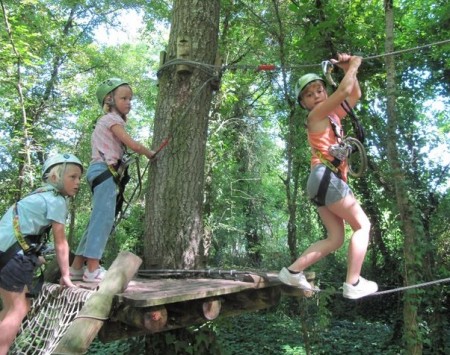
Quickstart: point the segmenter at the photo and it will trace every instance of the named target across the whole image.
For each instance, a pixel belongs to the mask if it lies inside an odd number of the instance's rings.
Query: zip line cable
[[[444,40],[428,44],[414,47],[381,54],[364,57],[362,57],[362,60],[365,61],[376,59],[383,57],[401,54],[409,52],[417,51],[422,49],[445,44],[450,43],[450,39]],[[273,64],[261,64],[256,67],[256,71],[267,71],[283,69],[279,67]],[[315,64],[300,64],[296,65],[284,66],[283,68],[288,69],[303,68],[317,67],[322,65],[322,63]],[[255,66],[248,65],[244,65],[234,64],[236,65],[225,66],[225,68],[237,69],[241,68],[248,69],[255,69]]]
[[[181,122],[186,116],[194,101],[207,84],[218,78],[220,74],[229,69],[256,69],[256,71],[267,71],[281,69],[273,64],[261,64],[256,66],[252,65],[241,65],[237,64],[220,66],[176,58],[172,60],[168,61],[161,65],[157,72],[157,77],[159,78],[164,70],[171,66],[183,64],[184,65],[190,65],[196,67],[210,76],[197,91],[187,107],[178,123],[175,127],[174,133]],[[382,57],[401,54],[443,44],[450,43],[450,39],[446,39],[441,41],[396,51],[392,52],[364,57],[362,59],[367,61]],[[155,156],[166,146],[173,135],[172,131],[163,141],[155,153]],[[302,64],[289,66],[284,68],[303,68],[321,66],[323,62],[315,64]],[[148,163],[145,169],[147,169]]]
[[[448,40],[444,40],[420,46],[417,46],[412,48],[406,49],[390,52],[383,54],[376,55],[365,57],[364,56],[363,60],[370,60],[375,59],[381,57],[395,55],[401,54],[414,51],[425,48],[431,47],[436,45],[440,45],[448,43],[450,43],[450,39],[446,39]]]

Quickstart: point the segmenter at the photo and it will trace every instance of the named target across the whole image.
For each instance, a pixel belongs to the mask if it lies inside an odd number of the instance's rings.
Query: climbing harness
[[[117,169],[117,173],[120,178],[117,184],[118,188],[118,193],[116,203],[115,221],[112,229],[112,233],[120,222],[128,208],[134,199],[140,196],[142,189],[142,180],[143,176],[140,172],[139,156],[136,154],[127,154],[123,156],[122,162]],[[130,176],[129,171],[132,162],[136,168],[136,174],[138,179],[137,184],[134,189],[130,197],[128,198],[125,197],[125,190],[128,183],[131,179],[131,174]]]
[[[35,254],[40,255],[40,251],[44,248],[48,241],[49,233],[51,229],[51,224],[43,228],[40,234],[36,235],[23,235],[20,229],[18,210],[18,200],[13,206],[13,228],[16,242],[3,253],[0,258],[0,271],[14,255],[21,250],[26,254],[34,253]],[[41,187],[27,195],[26,197],[39,193],[50,191],[54,191],[55,194],[60,194],[52,187],[47,186],[45,187]]]
[[[18,211],[18,201],[13,206],[13,228],[16,242],[7,249],[0,257],[0,270],[18,253],[22,251],[25,255],[36,255],[37,257],[42,256],[48,242],[51,228],[51,224],[44,227],[39,235],[25,235],[21,232],[20,227]],[[43,283],[43,271],[41,268],[37,281],[32,288],[27,294],[27,297],[34,297],[39,293]],[[26,197],[34,194],[52,191],[57,195],[60,194],[54,188],[46,186],[39,188],[26,196]]]
[[[113,177],[118,189],[116,200],[115,219],[111,232],[111,236],[113,234],[117,226],[120,222],[134,199],[139,197],[142,191],[142,183],[143,177],[146,172],[150,162],[155,161],[157,154],[167,146],[171,137],[169,136],[163,140],[163,141],[157,149],[151,160],[147,164],[141,175],[139,160],[139,156],[134,153],[125,153],[120,161],[116,164],[107,164],[108,169],[103,172],[92,181],[91,188],[93,194],[95,187],[102,183],[108,179]],[[129,198],[125,198],[125,190],[128,183],[131,179],[129,172],[129,168],[133,163],[136,167],[136,173],[138,180],[137,184]],[[99,151],[100,155],[106,163],[103,153]]]
[[[107,164],[108,169],[100,174],[92,181],[91,188],[92,194],[95,188],[102,183],[112,177],[118,188],[118,191],[116,201],[116,205],[115,216],[117,217],[122,208],[122,206],[125,201],[124,194],[125,188],[130,179],[130,176],[128,172],[128,168],[131,162],[135,161],[137,166],[139,166],[138,156],[130,154],[125,153],[122,158],[115,164]],[[99,151],[100,155],[106,163],[103,152]],[[139,186],[141,186],[140,179],[139,180]]]

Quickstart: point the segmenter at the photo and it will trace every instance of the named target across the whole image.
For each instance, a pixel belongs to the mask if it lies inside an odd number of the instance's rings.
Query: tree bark
[[[159,94],[156,110],[153,150],[156,150],[164,139],[169,138],[169,144],[158,153],[157,159],[152,162],[149,171],[150,184],[146,204],[146,229],[144,243],[144,265],[148,268],[154,267],[169,268],[196,268],[202,266],[202,241],[204,234],[202,219],[204,184],[205,157],[209,112],[214,88],[210,84],[217,79],[217,74],[211,67],[215,61],[218,44],[218,32],[220,1],[176,0],[173,5],[172,24],[165,62],[158,71],[159,83]],[[183,62],[173,62],[177,59]]]
[[[396,76],[394,56],[386,56],[387,84],[387,150],[388,160],[391,167],[393,182],[394,182],[397,205],[399,211],[404,237],[404,281],[406,285],[412,285],[417,283],[418,277],[417,267],[420,262],[418,253],[415,249],[415,245],[419,242],[420,238],[417,225],[420,220],[417,216],[417,212],[408,197],[408,190],[406,174],[403,172],[397,149],[396,141],[397,130],[398,126],[396,108],[396,89],[395,76]],[[420,334],[418,312],[418,307],[420,303],[420,297],[415,291],[407,291],[405,294],[403,307],[405,351],[409,354],[422,354],[422,342]],[[394,21],[393,4],[392,0],[385,0],[386,32],[385,51],[388,53],[394,51]]]

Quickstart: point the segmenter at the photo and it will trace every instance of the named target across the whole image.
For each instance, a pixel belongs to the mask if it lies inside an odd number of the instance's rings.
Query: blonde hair
[[[44,183],[47,183],[53,186],[60,191],[63,187],[64,183],[64,174],[67,168],[68,167],[73,165],[74,166],[78,166],[77,164],[69,163],[62,163],[54,166],[50,169],[48,173],[45,174],[44,179]]]

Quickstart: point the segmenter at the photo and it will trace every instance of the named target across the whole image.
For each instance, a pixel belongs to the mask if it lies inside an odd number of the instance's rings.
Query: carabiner
[[[325,77],[329,84],[336,88],[337,86],[332,77],[331,74],[333,72],[334,66],[332,62],[328,60],[326,60],[321,62],[323,74]]]

